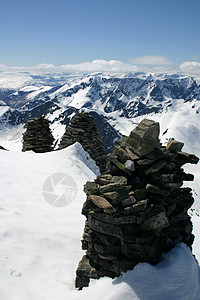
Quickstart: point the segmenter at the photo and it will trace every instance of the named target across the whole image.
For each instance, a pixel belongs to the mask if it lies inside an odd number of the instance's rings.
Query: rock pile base
[[[46,119],[42,116],[40,116],[40,117],[28,120],[28,121],[25,127],[26,127],[26,131],[23,135],[23,146],[22,151],[27,151],[31,150],[38,153],[48,152],[53,150],[53,144],[54,140],[53,136],[49,127],[50,121]]]
[[[84,204],[82,212],[87,218],[82,241],[82,247],[86,252],[79,264],[76,274],[76,287],[80,289],[89,285],[90,278],[99,278],[103,276],[115,277],[120,275],[122,271],[132,270],[138,262],[146,262],[156,265],[160,260],[161,254],[168,251],[179,242],[184,242],[191,248],[194,238],[192,234],[192,224],[187,211],[193,203],[191,188],[181,188],[184,180],[189,181],[193,180],[193,175],[184,173],[182,166],[186,163],[197,164],[199,159],[194,155],[181,152],[183,143],[171,139],[166,147],[161,145],[158,138],[159,134],[159,123],[145,119],[132,131],[129,137],[124,137],[118,142],[109,156],[106,174],[100,176],[93,182],[87,182],[84,188],[87,198]]]
[[[102,142],[97,130],[92,116],[85,112],[84,112],[76,114],[72,119],[68,127],[66,129],[65,133],[62,138],[58,149],[62,149],[67,147],[75,143],[76,142],[78,142],[83,146],[84,150],[88,152],[93,160],[95,160],[97,165],[99,166],[101,172],[105,171],[106,156],[105,151],[103,147]]]

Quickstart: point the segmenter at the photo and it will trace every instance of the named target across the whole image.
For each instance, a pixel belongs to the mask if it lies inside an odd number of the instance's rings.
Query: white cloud
[[[131,60],[131,63],[135,64],[148,65],[169,65],[173,63],[166,58],[167,57],[161,56],[144,56],[142,57],[138,57]]]
[[[97,59],[90,62],[85,62],[78,64],[73,64],[61,65],[60,67],[63,71],[82,72],[134,72],[138,70],[139,69],[135,66],[121,62],[122,61],[111,60],[109,61]]]
[[[0,71],[3,71],[7,69],[8,67],[6,65],[2,64],[0,64]]]
[[[61,72],[114,72],[136,72],[138,71],[138,67],[134,65],[121,62],[122,61],[112,60],[109,61],[97,59],[90,62],[85,62],[77,64],[67,64],[58,66],[51,64],[42,63],[35,66],[25,67],[7,67],[3,65],[1,66],[0,64],[0,69],[9,71],[24,72],[44,73]]]
[[[176,69],[171,66],[164,66],[164,63],[171,63],[164,57],[160,56],[144,56],[146,57],[136,58],[129,63],[125,63],[117,60],[112,60],[108,61],[99,59],[94,60],[90,62],[84,62],[77,64],[68,64],[57,66],[53,64],[44,63],[33,66],[25,67],[9,67],[3,64],[0,64],[0,72],[16,73],[23,72],[28,72],[31,74],[36,74],[59,73],[65,72],[70,73],[80,73],[84,72],[89,73],[99,72],[120,73],[138,72],[157,73],[174,73],[181,72],[181,73],[195,76],[196,75],[200,75],[200,62],[192,61],[188,61],[184,62]],[[151,65],[144,65],[150,63],[151,60]]]
[[[200,63],[195,61],[185,61],[187,62],[183,62],[179,67],[180,71],[186,74],[195,75],[200,75]]]

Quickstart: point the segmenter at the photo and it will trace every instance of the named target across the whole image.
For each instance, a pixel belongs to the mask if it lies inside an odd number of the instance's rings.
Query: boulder
[[[139,156],[143,156],[147,154],[152,151],[155,147],[159,146],[159,134],[160,130],[159,127],[159,123],[156,122],[151,120],[144,119],[130,134],[127,142],[132,148],[135,153]]]

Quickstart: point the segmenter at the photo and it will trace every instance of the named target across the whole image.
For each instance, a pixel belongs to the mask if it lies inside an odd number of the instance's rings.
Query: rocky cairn
[[[72,119],[63,136],[59,145],[59,149],[65,148],[75,143],[75,142],[79,142],[83,146],[84,150],[88,152],[93,160],[94,160],[99,167],[101,172],[105,172],[106,160],[106,155],[105,150],[103,147],[101,138],[98,133],[97,129],[92,116],[85,112],[82,112],[75,115]]]
[[[50,122],[49,120],[45,119],[44,115],[33,119],[29,119],[25,127],[26,127],[26,131],[23,135],[23,146],[22,151],[27,151],[31,150],[38,153],[48,152],[53,150],[53,145],[54,139],[49,126]]]
[[[81,213],[87,217],[82,242],[82,249],[87,251],[79,263],[76,273],[76,287],[80,289],[89,285],[90,278],[98,279],[103,276],[114,278],[123,272],[133,269],[138,262],[147,262],[156,265],[160,260],[161,254],[170,250],[179,242],[184,242],[191,248],[194,238],[192,234],[192,224],[187,211],[194,202],[190,188],[182,187],[183,181],[193,181],[193,175],[184,173],[182,166],[186,163],[197,164],[199,159],[194,155],[182,152],[183,143],[171,139],[166,147],[160,144],[159,137],[159,123],[145,119],[131,132],[130,137],[123,137],[115,146],[112,153],[108,155],[108,160],[106,173],[100,176],[93,182],[87,182],[84,188],[87,198]]]

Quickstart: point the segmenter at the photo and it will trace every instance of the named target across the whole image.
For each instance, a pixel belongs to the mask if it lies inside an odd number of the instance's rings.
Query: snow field
[[[85,219],[81,212],[82,206],[85,200],[85,195],[83,191],[83,186],[86,181],[92,180],[99,174],[99,170],[84,149],[77,143],[65,149],[49,153],[37,154],[31,151],[25,153],[0,150],[0,180],[1,184],[0,197],[0,218],[1,222],[0,237],[0,300],[63,300],[67,299],[72,300],[80,299],[95,300],[103,299],[108,300],[136,299],[145,300],[178,300],[200,300],[200,286],[199,265],[185,244],[180,244],[167,254],[163,255],[162,262],[155,266],[144,263],[138,264],[133,271],[128,272],[122,276],[113,280],[105,277],[98,280],[92,280],[89,288],[85,288],[81,291],[76,290],[74,286],[75,274],[78,263],[84,252],[81,248],[81,240]],[[44,183],[48,177],[53,178],[53,174],[66,174],[72,177],[77,187],[76,195],[71,204],[61,207],[52,206],[45,199],[42,192]],[[196,236],[194,247],[194,252],[197,258],[200,259],[199,232],[200,218],[194,216],[194,232]],[[59,193],[59,189],[55,190]]]

